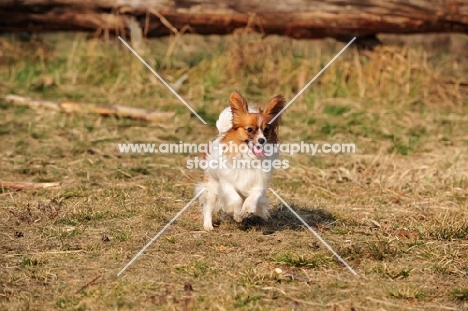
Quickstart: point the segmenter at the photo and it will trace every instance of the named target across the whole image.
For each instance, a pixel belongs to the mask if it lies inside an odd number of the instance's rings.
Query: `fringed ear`
[[[248,105],[246,100],[238,91],[234,91],[236,92],[231,93],[229,100],[229,105],[231,108],[232,113],[233,117],[232,122],[234,127],[237,127],[237,124],[239,124],[241,119],[247,114],[248,114]]]
[[[277,115],[279,114],[281,110],[285,107],[285,103],[286,103],[285,99],[282,95],[278,95],[269,100],[269,101],[262,112],[266,115],[269,115],[272,119]],[[281,116],[278,116],[273,123],[278,124],[281,118]]]

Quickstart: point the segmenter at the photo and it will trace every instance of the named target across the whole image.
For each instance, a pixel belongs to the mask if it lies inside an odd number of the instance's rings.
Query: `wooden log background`
[[[151,37],[165,36],[183,30],[188,32],[202,34],[228,34],[239,28],[249,27],[262,33],[284,35],[296,38],[313,38],[332,37],[345,39],[354,36],[363,37],[379,33],[394,33],[398,34],[440,32],[455,32],[468,33],[468,0],[289,0],[275,1],[253,0],[42,0],[0,0],[0,31],[7,32],[17,31],[30,32],[69,30],[119,34],[128,33],[132,23],[137,22],[145,35]]]

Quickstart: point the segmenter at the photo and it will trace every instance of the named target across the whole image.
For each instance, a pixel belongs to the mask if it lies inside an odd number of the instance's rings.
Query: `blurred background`
[[[419,306],[423,309],[457,308],[467,302],[468,172],[468,10],[466,1],[283,1],[274,5],[261,1],[119,1],[117,5],[106,1],[26,1],[0,2],[0,222],[1,232],[0,302],[6,309],[55,308],[88,310],[97,309],[164,308],[168,310],[207,309],[217,304],[228,309],[308,309],[313,301],[318,307],[342,309]],[[355,42],[284,112],[279,133],[282,143],[355,143],[356,154],[282,156],[290,161],[290,169],[277,171],[271,186],[300,212],[366,280],[351,280],[332,255],[311,242],[311,238],[272,197],[273,219],[266,222],[249,222],[241,226],[222,224],[214,234],[201,234],[201,217],[195,207],[182,216],[155,247],[141,258],[122,280],[113,276],[192,196],[194,185],[203,178],[202,170],[186,170],[186,161],[199,154],[120,154],[118,143],[205,143],[216,136],[215,121],[227,104],[230,92],[239,90],[253,107],[261,107],[276,93],[292,99],[355,35]],[[119,35],[186,100],[209,125],[205,126],[117,39]],[[273,274],[275,266],[312,279],[302,283],[288,276]],[[118,113],[120,108],[147,109],[134,118]],[[144,120],[149,111],[163,114],[155,120]],[[375,298],[350,300],[350,296]],[[187,279],[197,291],[183,284]],[[67,106],[77,107],[72,113]]]

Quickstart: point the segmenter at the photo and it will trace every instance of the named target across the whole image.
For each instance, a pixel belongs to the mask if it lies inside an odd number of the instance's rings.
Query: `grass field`
[[[271,185],[360,275],[354,276],[322,246],[270,192],[271,220],[248,219],[241,224],[221,223],[212,233],[203,232],[198,202],[193,205],[119,277],[117,273],[192,198],[195,184],[202,179],[202,170],[186,170],[186,161],[198,154],[120,154],[117,143],[204,143],[216,136],[214,123],[232,91],[240,90],[253,105],[264,105],[271,96],[281,93],[289,100],[345,45],[332,40],[304,41],[255,35],[243,30],[227,37],[201,37],[192,35],[145,41],[138,51],[170,84],[187,72],[189,79],[178,92],[210,125],[205,127],[117,40],[88,39],[85,34],[51,34],[27,38],[16,35],[0,36],[0,95],[14,94],[43,99],[99,103],[113,103],[176,113],[175,117],[158,124],[86,114],[73,114],[15,106],[0,100],[0,177],[1,181],[62,182],[59,188],[21,191],[0,190],[0,309],[10,310],[124,310],[128,309],[189,310],[463,310],[468,308],[468,78],[467,37],[454,35],[445,44],[413,43],[414,39],[389,38],[389,43],[369,53],[350,48],[284,113],[280,135],[281,142],[336,143],[356,143],[356,154],[281,156],[289,160],[290,169],[276,171]]]

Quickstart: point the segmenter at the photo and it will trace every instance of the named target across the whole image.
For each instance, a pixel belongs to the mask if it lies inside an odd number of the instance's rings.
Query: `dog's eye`
[[[268,134],[269,130],[269,129],[267,126],[266,128],[264,128],[263,132],[266,136]]]
[[[253,133],[253,129],[250,127],[248,128],[247,129],[248,133]]]

